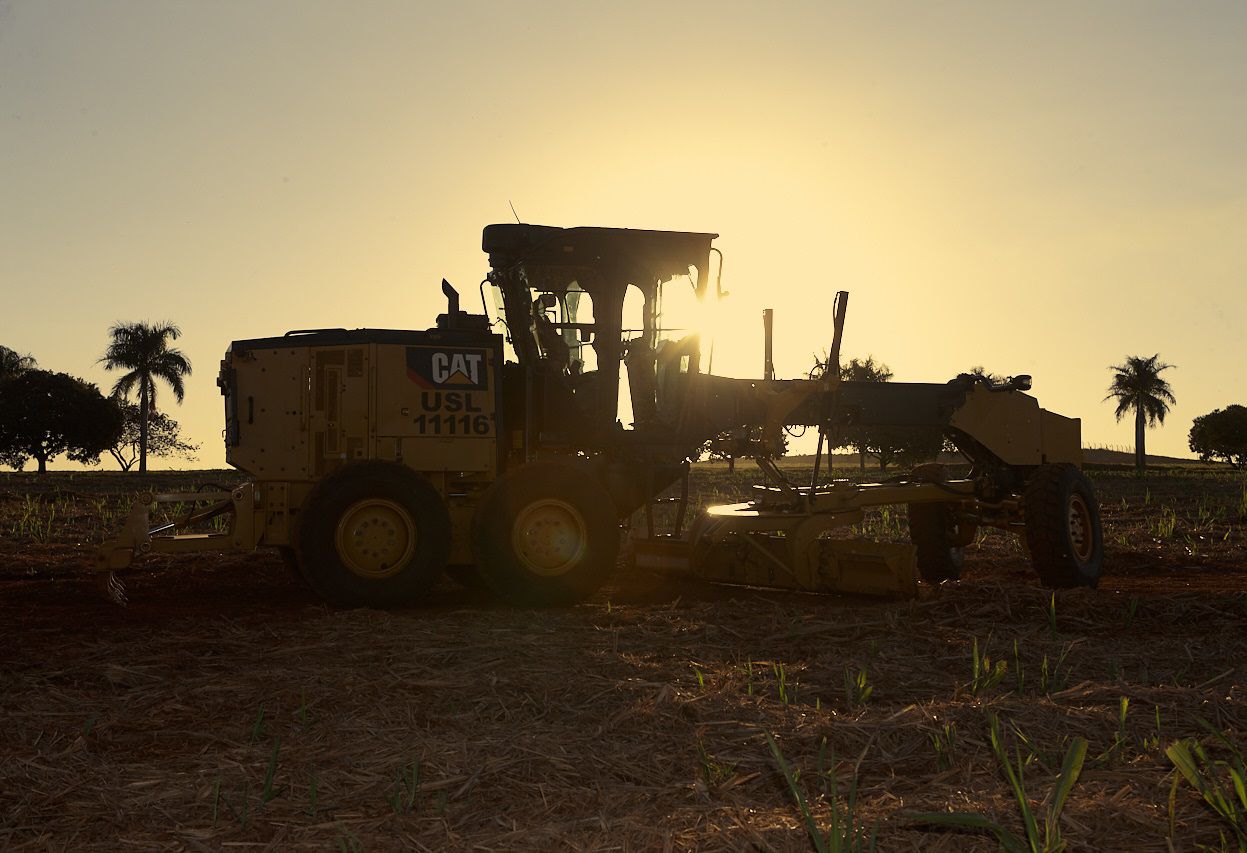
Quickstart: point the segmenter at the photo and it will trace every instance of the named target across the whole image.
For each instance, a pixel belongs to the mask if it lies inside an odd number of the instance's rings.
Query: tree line
[[[130,471],[137,461],[139,472],[146,472],[148,457],[179,458],[194,462],[199,446],[182,440],[178,421],[156,409],[159,384],[167,385],[180,405],[184,398],[184,379],[191,374],[191,363],[182,352],[169,344],[182,334],[174,323],[118,323],[109,329],[110,341],[99,361],[108,371],[123,371],[106,398],[94,384],[69,374],[40,369],[34,357],[0,345],[0,463],[20,470],[32,458],[41,473],[46,472],[48,461],[62,454],[76,463],[95,464],[107,452],[123,471]]]

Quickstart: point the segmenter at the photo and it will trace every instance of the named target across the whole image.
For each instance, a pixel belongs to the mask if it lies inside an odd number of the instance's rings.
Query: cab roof
[[[690,265],[705,274],[708,267],[711,244],[718,234],[598,227],[560,227],[515,223],[487,225],[483,230],[482,248],[488,254],[491,267],[500,271],[520,264],[526,267],[569,266],[633,272],[641,271],[657,280],[665,280],[688,273]]]

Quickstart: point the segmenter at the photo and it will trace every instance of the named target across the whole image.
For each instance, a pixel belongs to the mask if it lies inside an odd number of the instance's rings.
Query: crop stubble
[[[80,475],[48,487],[9,477],[0,488],[0,849],[218,848],[236,845],[356,849],[416,848],[807,849],[810,842],[765,738],[769,733],[795,769],[815,819],[825,825],[832,809],[816,768],[824,738],[843,794],[857,777],[856,819],[878,826],[880,849],[995,850],[991,838],[914,825],[906,813],[950,809],[981,812],[1018,829],[1012,796],[987,743],[987,712],[1002,718],[1008,742],[1022,747],[1028,789],[1037,801],[1047,795],[1071,738],[1089,740],[1088,762],[1061,819],[1073,848],[1163,850],[1217,842],[1218,824],[1186,784],[1178,785],[1171,837],[1169,798],[1173,774],[1163,748],[1179,737],[1205,737],[1200,718],[1243,744],[1247,605],[1239,477],[1195,471],[1138,477],[1094,471],[1108,526],[1108,564],[1100,590],[1050,593],[1038,587],[1022,552],[1005,537],[988,536],[969,550],[966,581],[903,602],[737,590],[656,574],[622,576],[587,603],[562,610],[510,610],[446,583],[425,607],[398,612],[336,611],[317,603],[270,553],[149,558],[128,577],[132,604],[124,610],[97,600],[85,579],[102,494],[124,480]],[[33,493],[65,520],[48,535],[14,530]],[[694,475],[697,500],[728,498],[745,478],[711,468]],[[972,648],[1007,666],[997,683],[972,683]],[[870,521],[882,535],[903,535],[903,514]],[[1175,513],[1173,528],[1155,526],[1162,507]]]

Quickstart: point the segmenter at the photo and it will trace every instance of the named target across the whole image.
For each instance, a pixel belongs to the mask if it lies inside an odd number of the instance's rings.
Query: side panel
[[[1042,463],[1042,450],[1040,409],[1035,398],[1019,391],[994,392],[979,383],[966,395],[964,404],[958,408],[949,421],[950,426],[962,431],[980,443],[1008,465],[1037,465]]]
[[[1044,463],[1071,463],[1082,467],[1081,428],[1081,419],[1066,417],[1041,408],[1042,451]]]
[[[305,347],[291,347],[232,353],[227,367],[232,374],[230,393],[227,398],[228,411],[226,453],[228,463],[260,479],[295,480],[309,478],[308,432],[305,417],[305,403],[309,350]]]
[[[376,433],[378,448],[394,447],[395,457],[414,470],[494,474],[497,466],[497,400],[496,351],[492,348],[436,344],[426,345],[402,345],[376,344],[375,400]]]
[[[349,461],[369,459],[369,346],[361,343],[353,346],[312,348],[310,355],[311,364],[310,403],[307,420],[311,444],[310,464],[313,477],[323,476]]]

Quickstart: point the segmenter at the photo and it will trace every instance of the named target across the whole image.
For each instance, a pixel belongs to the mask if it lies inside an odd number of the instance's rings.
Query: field
[[[1064,760],[1086,748],[1085,759],[1055,827],[1072,850],[1243,849],[1247,802],[1223,819],[1174,768],[1167,747],[1202,742],[1208,762],[1195,758],[1195,779],[1224,786],[1234,806],[1225,760],[1242,759],[1247,725],[1247,482],[1227,469],[1165,467],[1141,477],[1120,469],[1092,470],[1106,524],[1106,576],[1098,589],[1050,593],[1037,585],[1019,540],[992,532],[969,548],[965,579],[905,602],[714,587],[677,576],[623,572],[593,600],[566,610],[515,610],[445,582],[425,607],[394,612],[332,610],[316,601],[273,552],[148,558],[126,576],[131,604],[123,609],[98,599],[88,577],[91,546],[124,515],[129,491],[233,482],[231,473],[123,475],[6,475],[0,484],[0,849],[396,849],[813,849],[833,825],[857,827],[882,850],[995,850],[1000,846],[990,832],[936,827],[915,816],[923,812],[973,812],[1023,833],[1020,805],[988,733],[993,721],[1042,834]],[[735,475],[718,466],[695,471],[693,497],[700,503],[731,499],[755,476],[743,463]],[[872,536],[905,540],[904,511],[874,513],[864,525]]]

